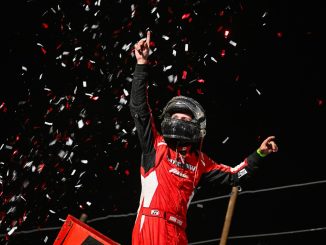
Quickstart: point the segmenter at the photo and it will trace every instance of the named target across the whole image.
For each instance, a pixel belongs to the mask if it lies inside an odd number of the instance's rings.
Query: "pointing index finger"
[[[151,31],[150,33],[150,31],[147,31],[146,42],[146,43],[149,49],[150,46]]]

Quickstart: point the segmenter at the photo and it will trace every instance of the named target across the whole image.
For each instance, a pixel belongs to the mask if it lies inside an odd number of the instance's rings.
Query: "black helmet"
[[[161,116],[162,120],[161,127],[163,137],[167,140],[175,139],[181,143],[198,143],[200,139],[205,137],[206,131],[206,119],[205,112],[202,106],[195,100],[191,98],[184,96],[175,96],[170,100],[164,108]],[[174,113],[183,113],[188,114],[192,116],[192,121],[185,121],[171,118]]]

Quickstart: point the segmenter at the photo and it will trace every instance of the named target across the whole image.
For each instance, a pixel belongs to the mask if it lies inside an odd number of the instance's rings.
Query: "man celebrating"
[[[186,233],[186,219],[187,211],[199,181],[216,181],[221,184],[234,184],[250,176],[258,166],[259,162],[267,155],[278,150],[273,136],[268,137],[261,143],[260,147],[235,167],[217,163],[202,152],[202,144],[206,131],[206,116],[203,107],[194,99],[184,96],[174,96],[163,109],[161,127],[161,134],[156,129],[147,97],[148,61],[150,46],[150,32],[147,32],[147,37],[137,42],[134,47],[137,62],[133,76],[130,103],[130,109],[137,131],[142,152],[140,169],[142,189],[138,211],[132,234],[132,245],[183,245],[188,244]]]

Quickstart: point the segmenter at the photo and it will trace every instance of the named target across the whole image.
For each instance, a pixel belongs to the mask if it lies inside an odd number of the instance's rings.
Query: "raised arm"
[[[150,36],[150,32],[147,33],[147,38],[141,40],[136,43],[134,47],[134,51],[137,62],[133,76],[130,105],[132,108],[132,110],[142,107],[147,103],[147,90],[146,90],[148,75],[148,70],[147,63],[148,63]]]
[[[133,75],[133,78],[131,92],[131,96],[129,105],[132,117],[133,117],[137,131],[141,147],[144,154],[148,154],[153,152],[154,135],[156,132],[153,122],[150,108],[148,104],[147,93],[148,67],[148,59],[150,48],[150,31],[147,32],[147,37],[137,42],[134,47],[135,56],[137,61]]]
[[[203,175],[201,180],[210,182],[213,181],[217,181],[223,184],[235,184],[242,180],[247,178],[251,176],[255,172],[263,158],[272,153],[278,151],[278,147],[275,141],[275,136],[269,136],[262,142],[258,149],[253,152],[240,163],[237,165],[232,167],[227,165],[217,163],[205,155],[204,156],[204,160],[207,166],[206,171]]]

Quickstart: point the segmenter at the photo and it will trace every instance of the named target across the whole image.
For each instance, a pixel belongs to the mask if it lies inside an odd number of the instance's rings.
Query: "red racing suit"
[[[133,76],[130,103],[130,108],[131,114],[134,120],[142,151],[140,172],[141,176],[141,193],[139,207],[132,234],[132,245],[183,245],[188,244],[185,228],[186,228],[186,221],[187,211],[199,181],[216,181],[222,184],[230,184],[235,181],[244,176],[249,176],[256,168],[261,157],[255,152],[250,155],[235,167],[232,167],[217,163],[210,158],[204,153],[197,150],[192,150],[191,147],[185,147],[181,149],[170,148],[156,129],[147,97],[148,65],[138,65],[137,63]]]

